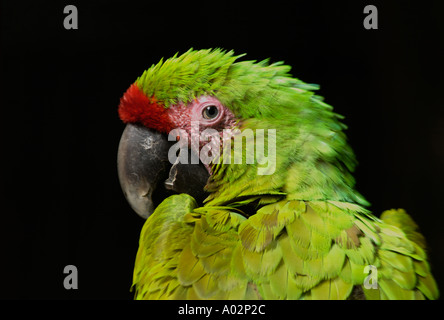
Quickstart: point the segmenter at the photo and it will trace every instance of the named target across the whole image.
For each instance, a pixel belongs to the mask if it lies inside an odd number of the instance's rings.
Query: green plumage
[[[340,116],[312,92],[316,88],[290,76],[290,67],[279,63],[244,61],[236,62],[237,56],[217,49],[197,51],[192,50],[151,67],[135,83],[149,96],[154,96],[167,107],[178,102],[186,103],[201,95],[211,95],[216,97],[236,115],[239,129],[276,129],[276,141],[265,141],[276,144],[275,172],[270,175],[257,175],[258,164],[214,164],[212,177],[206,187],[210,194],[201,208],[186,194],[172,196],[163,201],[143,226],[135,267],[133,284],[138,299],[352,299],[356,298],[379,299],[437,299],[438,291],[427,261],[424,238],[411,218],[402,210],[385,211],[379,220],[363,207],[369,204],[354,188],[353,170],[356,163],[354,155],[346,140]],[[378,289],[366,289],[363,284],[368,274],[363,271],[367,265],[376,266],[378,273]],[[253,213],[245,211],[245,207],[253,208]]]

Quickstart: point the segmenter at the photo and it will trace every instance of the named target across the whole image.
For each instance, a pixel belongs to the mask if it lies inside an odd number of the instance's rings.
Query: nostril
[[[145,190],[141,190],[141,191],[139,195],[140,198],[147,198],[151,199],[152,193],[152,188],[149,188]]]

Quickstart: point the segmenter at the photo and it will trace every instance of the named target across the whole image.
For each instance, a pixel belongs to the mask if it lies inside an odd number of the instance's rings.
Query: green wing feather
[[[381,220],[368,218],[369,212],[364,215],[352,204],[342,203],[284,200],[261,207],[256,214],[247,219],[228,209],[206,207],[198,208],[190,196],[184,194],[169,197],[161,204],[147,221],[143,229],[134,274],[134,283],[137,299],[330,299],[334,300],[353,299],[353,292],[360,289],[366,299],[437,299],[438,289],[430,271],[423,248],[424,243],[410,217],[402,210],[384,212]],[[365,289],[363,283],[367,275],[363,269],[368,265],[376,265],[378,273],[378,289]],[[405,245],[392,246],[399,242]],[[420,238],[419,244],[413,241]]]

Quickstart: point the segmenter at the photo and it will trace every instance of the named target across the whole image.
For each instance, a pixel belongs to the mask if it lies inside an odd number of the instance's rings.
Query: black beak
[[[203,164],[192,164],[170,163],[167,152],[174,143],[167,140],[167,136],[140,125],[128,124],[123,132],[118,149],[118,173],[121,186],[127,200],[133,209],[140,216],[146,219],[152,214],[156,206],[165,198],[175,193],[186,193],[194,197],[198,202],[202,202],[207,196],[203,189],[209,177],[209,173]],[[188,159],[191,159],[191,150],[188,149]]]

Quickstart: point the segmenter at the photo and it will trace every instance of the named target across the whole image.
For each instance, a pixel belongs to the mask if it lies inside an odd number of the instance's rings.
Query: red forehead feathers
[[[132,84],[120,100],[118,111],[120,118],[124,123],[139,123],[147,127],[157,131],[167,133],[172,130],[172,125],[169,119],[166,108],[160,103],[158,103],[154,97],[149,98],[142,92],[136,84]]]

